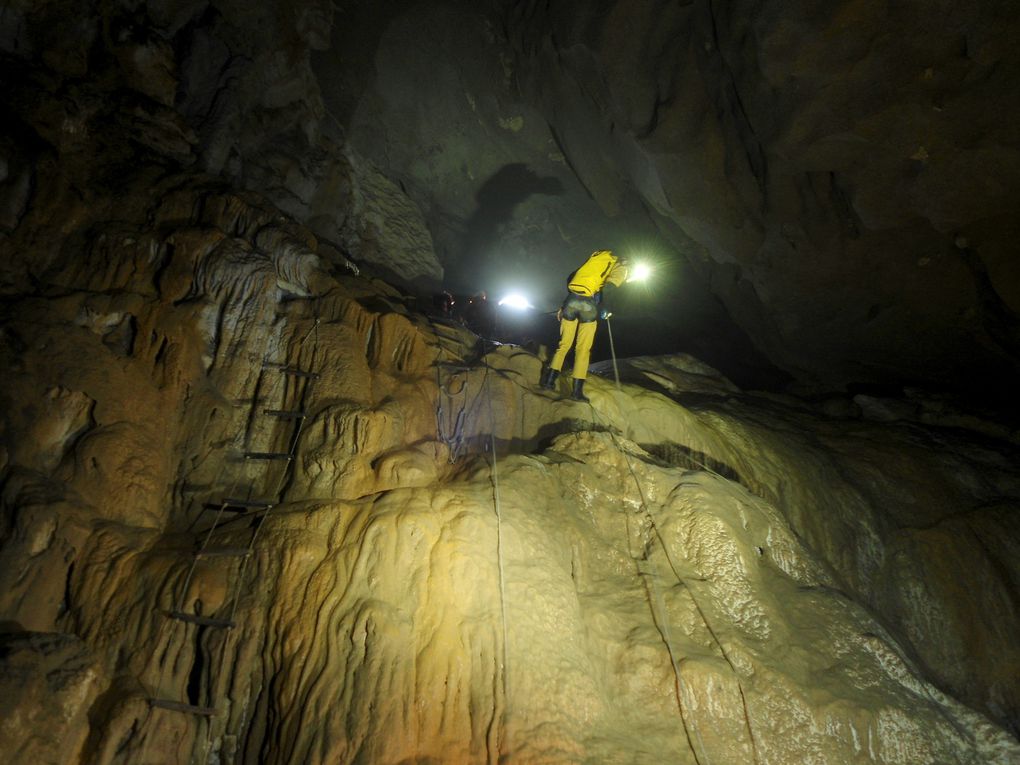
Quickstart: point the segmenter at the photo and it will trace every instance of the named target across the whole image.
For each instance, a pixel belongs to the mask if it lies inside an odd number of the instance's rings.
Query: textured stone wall
[[[404,181],[451,169],[441,143],[426,173],[404,177],[330,121],[328,66],[312,58],[362,29],[330,5],[213,3],[75,4],[55,0],[0,8],[0,55],[5,68],[0,190],[0,749],[11,763],[361,762],[1014,763],[1020,756],[1017,435],[1009,423],[982,420],[920,390],[903,399],[834,396],[813,402],[742,391],[709,367],[683,355],[624,363],[622,388],[593,376],[590,407],[535,389],[542,361],[518,346],[485,344],[461,326],[427,319],[417,303],[351,262],[371,263],[409,280],[436,277],[449,209]],[[771,128],[760,152],[733,153],[759,131],[762,97],[733,58],[734,40],[776,62],[793,53],[774,41],[805,36],[787,15],[695,3],[569,13],[530,3],[477,9],[472,16],[498,66],[515,109],[486,90],[463,100],[480,130],[504,140],[490,168],[513,189],[560,200],[583,186],[610,226],[645,198],[676,246],[694,246],[724,296],[748,287],[748,255],[787,207],[774,147],[817,145]],[[1009,335],[1008,293],[981,234],[1003,230],[975,217],[953,252],[976,277],[981,325],[1001,351]],[[807,372],[759,312],[828,327],[761,270],[750,294],[730,306],[778,357]],[[843,302],[867,295],[857,264],[835,271],[831,255],[853,238],[849,229],[830,240],[831,211],[819,210],[818,267],[828,281],[803,278],[841,327]],[[959,97],[980,99],[1010,68],[993,66],[1000,34],[989,20],[968,39]],[[392,58],[393,89],[369,92],[373,68],[361,60],[365,92],[342,92],[338,108],[360,132],[387,113],[373,98],[406,91]],[[370,29],[390,52],[428,8],[396,2]],[[825,6],[810,16],[811,29],[876,29],[863,6]],[[851,188],[821,174],[813,190],[845,212],[860,203],[868,163]],[[496,230],[534,232],[495,193]],[[720,80],[704,44],[710,21],[732,79]],[[536,146],[568,174],[530,171],[525,160]],[[611,130],[595,116],[618,113],[624,93],[635,119]],[[687,73],[687,109],[680,106],[663,72]],[[861,230],[903,231],[857,212]],[[639,159],[669,135],[676,139],[654,163]],[[537,80],[531,68],[550,57],[561,67]],[[1009,161],[986,174],[1009,189]],[[431,21],[456,18],[456,5],[439,5]],[[833,62],[870,60],[852,45]],[[871,364],[869,339],[846,340]],[[715,178],[697,193],[678,178]],[[919,281],[903,306],[927,301]],[[806,334],[779,334],[811,351]],[[425,80],[456,79],[454,65]],[[752,17],[761,39],[741,32]],[[734,121],[737,94],[748,119]],[[883,335],[894,351],[905,335]]]
[[[260,199],[199,178],[180,178],[153,193],[147,214],[96,228],[30,292],[7,299],[3,321],[3,527],[0,540],[3,748],[13,763],[316,762],[747,762],[1008,763],[1020,756],[1020,745],[1001,725],[1015,727],[1017,705],[1014,517],[1020,492],[1012,433],[968,437],[931,422],[873,423],[849,399],[818,406],[742,392],[711,369],[683,357],[625,363],[623,388],[593,376],[590,406],[536,390],[540,359],[516,346],[485,346],[462,327],[429,321],[395,291],[330,259],[314,236]],[[973,540],[939,556],[941,540],[967,533]],[[290,461],[244,459],[245,453],[292,452]],[[960,598],[960,569],[978,595]],[[304,420],[281,419],[266,411],[306,412]],[[277,364],[319,375],[312,379],[280,371]],[[250,547],[250,555],[196,555]]]
[[[8,76],[0,99],[7,116],[0,145],[0,205],[5,232],[39,207],[49,208],[45,195],[50,188],[75,189],[61,202],[62,220],[72,215],[69,208],[116,188],[126,192],[141,174],[159,177],[189,167],[224,179],[237,187],[257,190],[285,212],[307,223],[316,234],[361,260],[411,281],[442,276],[421,211],[369,161],[357,154],[345,141],[343,127],[325,114],[320,86],[310,68],[311,52],[328,44],[333,12],[331,3],[307,2],[253,6],[230,2],[84,3],[49,0],[39,3],[8,3],[0,12],[0,50]]]
[[[703,0],[688,3],[642,2],[556,4],[508,2],[508,34],[516,53],[517,79],[549,121],[566,157],[591,195],[612,213],[629,193],[638,194],[682,249],[692,239],[708,259],[713,288],[756,342],[786,368],[827,380],[881,381],[890,377],[946,385],[1016,373],[1020,277],[1012,254],[1015,238],[1012,210],[1020,183],[1020,137],[1008,105],[1017,102],[1016,14],[1005,4],[992,3],[730,2]]]

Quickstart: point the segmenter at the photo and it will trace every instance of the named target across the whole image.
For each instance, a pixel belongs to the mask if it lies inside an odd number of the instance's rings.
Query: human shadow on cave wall
[[[484,182],[475,196],[477,207],[467,221],[462,250],[462,274],[476,284],[480,282],[483,273],[490,264],[493,256],[493,246],[500,237],[502,226],[511,220],[515,209],[533,195],[562,196],[565,192],[562,182],[554,176],[540,176],[522,163],[511,163],[503,166]]]

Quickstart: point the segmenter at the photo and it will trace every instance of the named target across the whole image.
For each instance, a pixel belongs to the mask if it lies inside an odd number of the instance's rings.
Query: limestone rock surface
[[[443,275],[421,212],[402,190],[348,144],[341,126],[325,117],[320,86],[310,67],[311,53],[327,44],[334,8],[321,0],[255,6],[232,2],[82,3],[50,0],[9,4],[0,12],[0,54],[8,75],[0,99],[10,119],[0,140],[0,233],[9,232],[38,208],[50,209],[51,194],[66,194],[59,206],[62,219],[74,218],[73,208],[112,191],[140,195],[156,179],[186,168],[197,168],[236,187],[256,190],[280,209],[308,224],[316,235],[366,263],[378,265],[410,282],[424,278],[436,280]]]
[[[81,233],[73,256],[54,254],[43,282],[3,304],[1,603],[5,650],[0,670],[19,691],[7,696],[4,729],[14,762],[168,763],[505,762],[1013,763],[1020,757],[1016,589],[1020,484],[1016,440],[918,422],[863,419],[850,401],[838,417],[831,405],[745,392],[693,358],[640,359],[621,365],[621,382],[593,376],[588,406],[537,389],[541,360],[518,346],[486,344],[462,327],[417,313],[400,293],[333,262],[314,235],[256,195],[231,191],[207,177],[186,175],[153,188],[150,208]],[[59,743],[38,743],[29,731],[50,724],[63,732]],[[971,597],[960,597],[960,570],[970,576]]]
[[[0,638],[0,682],[2,718],[0,725],[0,743],[7,759],[13,762],[55,763],[80,761],[90,729],[88,714],[96,704],[98,695],[107,683],[97,662],[83,642],[75,636],[57,633],[5,631]]]
[[[42,0],[0,7],[0,296],[0,750],[13,765],[41,763],[756,763],[1012,764],[1020,760],[1020,533],[1020,437],[1014,425],[928,391],[923,383],[1015,378],[1017,351],[1010,198],[1016,188],[1014,17],[1003,4],[817,4],[796,14],[780,3],[379,3]],[[427,283],[454,266],[468,284],[508,267],[548,277],[585,250],[646,235],[684,270],[685,296],[634,297],[635,336],[709,287],[762,350],[805,382],[891,381],[916,372],[917,387],[803,399],[754,391],[687,354],[624,360],[589,380],[590,406],[536,388],[543,360],[525,348],[483,341],[460,325],[420,313],[417,302],[370,273]],[[744,338],[715,326],[703,340]]]

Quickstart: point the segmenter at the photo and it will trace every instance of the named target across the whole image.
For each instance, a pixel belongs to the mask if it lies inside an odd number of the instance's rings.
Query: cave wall
[[[466,250],[483,263],[494,252],[525,270],[536,256],[568,272],[594,239],[622,249],[651,251],[681,270],[671,281],[674,303],[697,290],[711,291],[769,358],[798,377],[831,386],[857,383],[909,383],[931,387],[1009,386],[1016,379],[1018,286],[1011,210],[1018,188],[1017,133],[1002,106],[1016,101],[1016,16],[1006,4],[931,4],[706,2],[557,3],[511,2],[471,6],[404,2],[353,15],[374,31],[361,47],[353,30],[341,38],[372,61],[332,107],[351,127],[351,142],[400,178],[427,215],[444,260],[458,272]],[[524,164],[538,178],[524,184],[492,240],[472,240],[472,214],[483,208],[486,185],[507,162]],[[558,179],[562,192],[550,197],[539,179]],[[470,264],[471,277],[494,273]]]
[[[6,300],[3,313],[2,526],[0,533],[0,737],[11,762],[493,762],[676,761],[1003,763],[1015,761],[1017,630],[1015,516],[1020,489],[1012,433],[960,434],[945,421],[877,423],[860,419],[847,399],[822,407],[745,393],[707,366],[685,357],[628,362],[623,385],[592,377],[593,407],[535,392],[541,360],[515,346],[487,346],[461,327],[427,319],[407,297],[334,261],[312,234],[258,195],[234,191],[205,176],[184,175],[151,190],[146,210],[98,227],[31,292]],[[980,598],[959,599],[957,566],[965,567]],[[240,516],[223,508],[270,499],[274,509]],[[174,611],[233,623],[231,628],[182,622]],[[290,449],[285,465],[243,456]],[[266,411],[305,412],[300,428]],[[199,556],[199,552],[251,547],[248,555]]]
[[[664,102],[636,138],[598,118],[621,99],[597,46],[624,21],[657,36],[684,21],[693,62],[706,18],[700,5],[569,14],[525,5],[473,19],[490,54],[515,53],[496,69],[511,98],[454,99],[475,131],[467,146],[501,146],[464,192],[443,153],[418,176],[376,157],[368,135],[387,108],[369,82],[332,104],[313,50],[332,45],[345,17],[327,5],[248,6],[200,2],[94,5],[9,3],[0,13],[5,82],[0,267],[3,304],[0,445],[1,747],[15,762],[408,761],[715,761],[1013,762],[1017,759],[1016,432],[925,402],[832,399],[819,405],[745,393],[691,359],[637,363],[624,390],[593,378],[594,409],[535,394],[541,360],[517,347],[484,348],[464,329],[430,322],[367,266],[426,280],[440,273],[434,247],[454,246],[491,175],[511,166],[508,187],[529,193],[488,231],[501,246],[525,229],[539,243],[548,200],[612,226],[669,186],[641,155],[672,106]],[[721,168],[709,195],[672,185],[706,210],[686,222],[649,203],[661,231],[707,277],[750,289],[735,220],[769,199],[734,154],[728,113],[688,67],[688,88],[718,108],[696,134]],[[237,491],[280,502],[247,563],[224,557],[191,569],[214,509]],[[952,252],[984,277],[980,307],[1007,337],[1010,315],[981,239],[968,228]],[[245,451],[286,449],[294,432],[262,414],[302,406],[307,412],[288,469],[242,460]],[[374,32],[400,79],[395,52],[423,19],[423,6],[409,3]],[[771,343],[758,286],[732,310]],[[567,42],[563,74],[529,80],[529,68]],[[167,618],[178,607],[238,624],[220,631]],[[245,545],[255,527],[234,517],[215,544]],[[152,698],[216,707],[216,714],[191,716],[151,705]],[[316,370],[314,388],[263,362]],[[445,229],[443,194],[462,195]],[[685,154],[683,178],[696,175],[700,158]],[[827,291],[825,310],[840,317],[838,293]],[[422,78],[422,95],[454,74]],[[840,289],[862,275],[848,264]],[[634,29],[612,51],[643,39]],[[549,234],[569,244],[574,227]],[[858,360],[875,349],[863,338]]]
[[[662,287],[627,308],[635,322],[656,320],[679,347],[727,349],[718,359],[747,357],[749,344],[805,384],[831,388],[859,382],[1007,392],[1016,380],[1018,287],[1011,202],[1018,188],[1017,132],[1005,106],[1016,101],[1017,55],[1010,44],[1018,22],[1007,4],[785,4],[724,2],[583,4],[415,2],[263,5],[256,11],[231,2],[76,4],[52,1],[5,6],[0,19],[5,60],[11,73],[4,91],[3,225],[8,232],[48,194],[74,187],[63,205],[80,204],[99,184],[114,189],[155,164],[158,173],[190,166],[259,192],[341,251],[407,285],[495,291],[523,285],[548,308],[558,300],[564,274],[596,246],[649,254],[662,265]]]
[[[685,3],[609,3],[568,8],[516,2],[509,11],[508,33],[518,53],[519,81],[545,113],[588,190],[610,211],[628,185],[664,220],[663,231],[679,230],[702,246],[711,260],[712,286],[755,340],[786,367],[826,379],[879,380],[886,376],[959,384],[971,376],[1015,375],[1019,275],[1012,257],[1014,200],[1020,184],[1017,133],[1001,106],[1016,101],[1018,59],[1013,45],[1019,20],[1006,4],[751,3],[710,1]]]
[[[7,72],[2,101],[6,122],[2,148],[5,172],[1,181],[4,241],[25,217],[42,210],[72,227],[107,217],[98,207],[120,192],[119,206],[128,203],[158,180],[186,168],[218,177],[238,187],[258,190],[284,211],[308,224],[317,235],[339,251],[409,281],[443,275],[422,213],[379,169],[348,146],[341,126],[327,119],[318,85],[309,63],[310,52],[327,44],[333,6],[317,2],[250,8],[247,4],[194,2],[87,4],[56,2],[7,4],[0,12],[0,37]],[[23,279],[45,267],[38,255],[27,263],[15,252],[3,262],[8,279]]]

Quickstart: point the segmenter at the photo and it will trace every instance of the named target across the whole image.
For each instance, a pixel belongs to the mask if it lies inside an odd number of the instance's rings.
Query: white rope
[[[503,543],[501,502],[499,484],[495,435],[495,420],[490,392],[488,388],[488,366],[486,362],[486,371],[482,386],[486,388],[489,413],[490,429],[491,472],[493,488],[493,500],[496,519],[496,548],[499,579],[502,634],[502,663],[501,674],[503,701],[501,727],[504,739],[506,734],[506,722],[509,705],[510,691],[508,649],[509,640],[508,635],[507,604]],[[497,746],[496,757],[498,763],[502,746]]]
[[[745,694],[736,668],[689,584],[681,575],[673,562],[664,539],[645,499],[641,484],[634,468],[629,452],[621,448],[615,434],[609,429],[610,436],[618,450],[622,452],[641,499],[641,509],[645,512],[652,530],[664,554],[666,561],[677,580],[687,591],[706,629],[718,648],[723,658],[729,666],[737,683],[743,708],[745,721],[755,763],[759,763],[756,739],[752,728]],[[653,563],[652,577],[654,589],[658,593],[657,582],[658,575]],[[704,745],[695,725],[694,731],[704,752]],[[602,419],[592,406],[593,412],[597,419]],[[678,674],[677,680],[686,691]],[[667,647],[672,654],[672,649],[667,641]],[[667,626],[667,635],[662,635],[665,641],[669,631]],[[681,708],[682,720],[684,710]],[[656,598],[662,598],[657,593]]]
[[[649,604],[653,621],[666,647],[675,679],[677,691],[677,701],[686,738],[697,765],[701,765],[701,761],[691,739],[692,730],[701,748],[706,765],[710,765],[705,744],[696,725],[692,722],[688,724],[684,703],[685,697],[690,707],[689,691],[681,673],[670,633],[668,615],[659,584],[659,574],[654,560],[646,550],[640,559],[634,558],[639,574],[643,576],[647,575],[651,590]],[[645,513],[668,558],[668,553],[648,508],[640,482],[632,466],[629,454],[619,446],[613,433],[609,432],[618,450],[623,453],[641,501],[641,508]],[[616,387],[621,389],[617,359],[610,321],[607,316],[606,323],[609,340]],[[641,565],[642,561],[650,565],[650,571],[644,571]],[[628,514],[628,551],[630,546],[629,519]],[[593,411],[598,418],[598,413],[592,405]]]
[[[685,706],[690,707],[690,690],[683,679],[669,627],[668,615],[659,585],[660,581],[657,566],[646,549],[640,559],[631,555],[643,580],[650,584],[650,591],[648,600],[653,622],[666,647],[675,679],[678,707],[686,738],[697,765],[702,765],[702,761],[692,739],[692,732],[700,747],[705,765],[711,765],[704,742],[693,719],[689,723]],[[642,487],[631,462],[629,454],[619,446],[614,434],[610,431],[610,435],[619,451],[623,453],[640,498],[641,506],[668,558],[665,546],[647,506]],[[629,513],[626,517],[628,524],[628,551],[630,551]],[[644,571],[641,562],[649,563],[650,571]]]
[[[465,379],[457,392],[452,392],[448,383],[452,380],[452,374],[445,385],[442,379],[441,370],[444,355],[447,351],[443,343],[443,337],[435,323],[430,317],[426,317],[437,340],[437,355],[434,364],[436,368],[437,400],[436,416],[438,437],[449,448],[448,463],[453,464],[458,461],[465,448],[463,429],[468,406],[467,397],[468,384]],[[455,399],[464,394],[464,402],[453,419],[452,431],[447,430],[445,422],[447,418],[443,400],[455,410]]]

